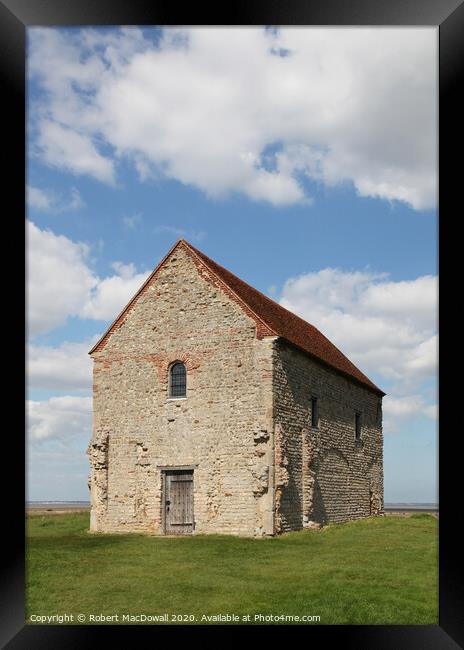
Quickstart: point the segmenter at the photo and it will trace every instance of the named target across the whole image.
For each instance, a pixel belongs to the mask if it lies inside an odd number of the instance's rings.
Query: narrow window
[[[177,362],[172,365],[170,369],[169,394],[170,397],[186,397],[186,369],[184,364],[180,362]]]
[[[360,441],[361,437],[361,413],[357,412],[355,415],[355,438],[356,442]]]
[[[312,397],[311,400],[311,425],[314,429],[318,427],[318,401],[316,397]]]

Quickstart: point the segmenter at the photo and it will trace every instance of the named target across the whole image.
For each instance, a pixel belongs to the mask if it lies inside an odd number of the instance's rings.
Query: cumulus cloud
[[[142,223],[142,217],[141,213],[136,213],[129,215],[125,215],[121,217],[121,220],[125,228],[132,230],[136,228],[136,226]]]
[[[349,357],[355,364],[369,376],[375,374],[382,388],[382,381],[393,382],[392,393],[384,397],[385,431],[395,431],[397,421],[406,418],[426,416],[433,419],[436,415],[436,406],[428,404],[421,390],[425,381],[434,380],[437,368],[437,276],[422,276],[414,280],[393,282],[389,280],[388,275],[369,272],[347,272],[339,269],[327,268],[318,272],[308,273],[288,280],[283,287],[280,303],[317,327]]]
[[[386,395],[383,401],[383,412],[384,418],[383,427],[386,434],[396,432],[400,427],[400,423],[405,420],[412,420],[419,417],[424,416],[429,419],[436,420],[438,416],[438,404],[433,404],[427,405],[423,396],[419,394],[413,394],[400,397]]]
[[[380,373],[390,380],[427,377],[435,373],[437,357],[437,276],[423,276],[411,281],[390,282],[386,275],[367,272],[345,272],[339,269],[327,268],[320,271],[289,279],[284,285],[281,296],[281,304],[306,319],[317,327],[367,373],[372,372]]]
[[[438,417],[438,406],[437,404],[433,404],[424,408],[424,412],[427,417],[431,419],[437,419]]]
[[[27,204],[29,208],[33,208],[41,211],[58,213],[62,212],[79,210],[85,207],[85,203],[82,198],[79,191],[74,187],[71,188],[68,195],[58,194],[52,190],[40,188],[32,186],[27,186]]]
[[[42,160],[50,166],[64,169],[78,175],[86,174],[94,177],[98,180],[114,185],[114,165],[110,159],[101,155],[90,137],[58,123],[44,120],[39,127],[39,135],[37,143],[40,150]]]
[[[27,351],[27,376],[29,389],[41,389],[57,391],[89,391],[92,386],[92,363],[88,353],[97,337],[91,340],[83,342],[65,342],[56,347],[43,345],[29,345]]]
[[[408,418],[416,415],[420,412],[424,411],[425,408],[423,399],[421,395],[413,395],[401,397],[392,397],[387,395],[384,400],[383,405],[383,412],[386,417],[403,418]]]
[[[64,396],[62,397],[52,397],[45,401],[27,401],[27,423],[29,436],[32,441],[39,442],[54,439],[66,443],[76,438],[86,439],[90,437],[92,418],[92,397]]]
[[[136,28],[98,32],[89,28],[66,34],[56,29],[30,29],[29,72],[39,91],[31,118],[36,153],[45,163],[77,174],[86,173],[104,182],[114,182],[119,160],[131,161],[142,179],[164,176],[201,189],[209,196],[220,198],[234,192],[279,206],[311,201],[305,180],[309,179],[331,186],[351,182],[359,195],[404,202],[419,210],[436,206],[437,32],[431,28],[286,28],[275,30],[256,28],[166,28],[157,42]]]
[[[81,317],[99,320],[107,320],[115,318],[122,309],[141,286],[148,276],[150,272],[137,273],[133,264],[125,265],[116,261],[113,265],[116,275],[101,279],[84,306],[80,313]]]
[[[27,200],[28,206],[36,209],[43,210],[48,210],[51,208],[53,201],[53,197],[46,191],[39,188],[28,186],[27,191]]]
[[[98,320],[109,320],[115,318],[146,278],[149,272],[138,273],[132,264],[126,265],[116,262],[113,266],[116,274],[101,278],[94,272],[89,264],[89,246],[81,242],[75,242],[65,236],[57,235],[50,230],[42,230],[28,220],[27,227],[27,313],[28,333],[31,338],[52,330],[64,324],[69,317],[74,316]]]
[[[200,242],[205,238],[206,234],[204,231],[199,231],[191,229],[187,229],[174,227],[167,225],[160,225],[155,227],[153,232],[156,234],[167,234],[175,236],[177,238],[181,238],[186,239],[193,242]]]
[[[51,330],[65,323],[68,316],[77,316],[84,307],[92,290],[98,284],[98,279],[86,264],[90,248],[82,243],[76,243],[64,236],[58,235],[49,230],[41,230],[34,223],[27,221],[27,302],[28,330],[31,337]]]

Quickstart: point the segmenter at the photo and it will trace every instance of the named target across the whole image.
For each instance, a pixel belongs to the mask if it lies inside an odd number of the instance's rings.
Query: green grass
[[[202,615],[235,614],[241,617],[250,613],[252,623],[255,614],[320,615],[320,624],[436,624],[438,620],[437,520],[429,515],[375,518],[325,527],[319,531],[302,531],[270,539],[247,539],[228,536],[201,536],[169,538],[134,535],[97,535],[88,533],[89,517],[87,513],[50,516],[31,515],[27,519],[27,621],[31,615],[75,614],[93,614],[118,615],[121,624],[123,614],[145,615],[176,614],[194,615],[200,624]]]

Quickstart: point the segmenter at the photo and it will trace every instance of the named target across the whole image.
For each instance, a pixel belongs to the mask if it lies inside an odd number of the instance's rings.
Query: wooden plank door
[[[193,470],[171,470],[165,472],[165,534],[183,535],[193,533],[194,516],[193,509]]]

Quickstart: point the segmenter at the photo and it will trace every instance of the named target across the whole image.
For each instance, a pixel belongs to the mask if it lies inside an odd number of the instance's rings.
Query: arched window
[[[180,362],[176,362],[170,367],[169,388],[169,397],[186,397],[186,368],[184,364]]]

